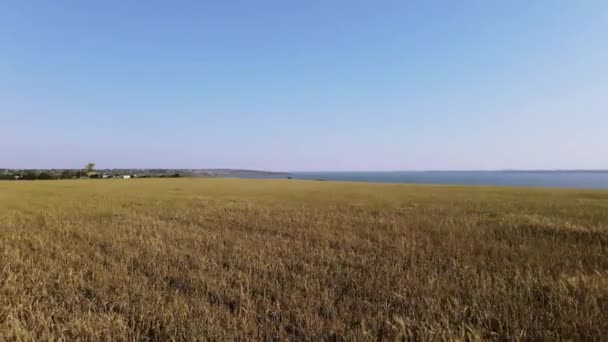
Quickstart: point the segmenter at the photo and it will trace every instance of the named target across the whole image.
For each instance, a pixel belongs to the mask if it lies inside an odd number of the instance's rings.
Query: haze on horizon
[[[0,168],[79,168],[91,160],[103,168],[235,168],[283,171],[330,170],[452,170],[555,169],[608,169],[608,2],[604,1],[367,1],[226,1],[211,3],[197,1],[151,2],[10,1],[0,2],[0,146]]]

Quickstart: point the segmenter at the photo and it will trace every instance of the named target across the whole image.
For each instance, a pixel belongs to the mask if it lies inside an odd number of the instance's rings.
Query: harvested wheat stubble
[[[401,339],[543,339],[602,340],[608,332],[608,191],[398,185],[280,180],[195,179],[144,179],[11,182],[0,182],[0,339],[67,339],[110,340],[343,339],[352,340]]]

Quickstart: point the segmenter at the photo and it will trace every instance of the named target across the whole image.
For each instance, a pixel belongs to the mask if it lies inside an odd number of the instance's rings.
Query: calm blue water
[[[523,171],[419,171],[397,171],[393,172],[294,172],[290,175],[295,179],[344,181],[400,183],[435,184],[474,185],[510,186],[535,187],[579,188],[594,189],[608,189],[608,171],[533,171],[529,172]]]

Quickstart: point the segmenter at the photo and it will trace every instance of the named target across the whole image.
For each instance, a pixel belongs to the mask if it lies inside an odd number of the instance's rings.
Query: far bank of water
[[[340,181],[400,183],[430,184],[476,185],[499,186],[546,187],[565,188],[598,189],[608,189],[608,171],[393,171],[389,172],[291,172],[292,179]]]

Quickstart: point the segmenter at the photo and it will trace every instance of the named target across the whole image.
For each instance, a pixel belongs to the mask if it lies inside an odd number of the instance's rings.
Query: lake
[[[339,181],[372,182],[400,183],[431,184],[474,185],[501,186],[542,187],[598,189],[608,189],[608,171],[393,171],[389,172],[292,172],[291,177],[295,179]]]

